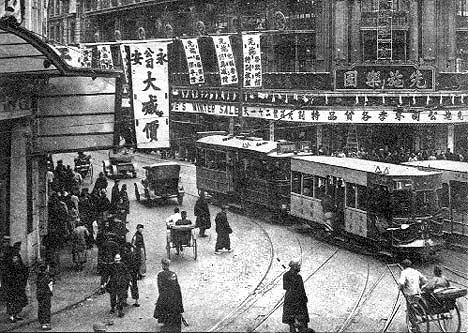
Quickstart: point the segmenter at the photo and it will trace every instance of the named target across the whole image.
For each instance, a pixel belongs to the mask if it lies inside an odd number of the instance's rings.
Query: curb
[[[62,308],[55,311],[56,312],[51,312],[51,316],[62,313],[62,312],[66,311],[83,302],[94,295],[96,295],[100,288],[98,286],[91,294],[87,294],[85,297]],[[29,325],[33,323],[38,322],[37,318],[33,319],[31,319],[25,320],[20,323],[16,324],[9,328],[4,330],[4,332],[9,332],[22,327]]]

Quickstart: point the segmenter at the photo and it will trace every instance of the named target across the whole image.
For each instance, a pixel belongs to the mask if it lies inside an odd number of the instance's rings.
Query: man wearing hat
[[[51,314],[51,298],[53,290],[54,281],[48,270],[46,263],[40,261],[38,268],[37,278],[36,283],[36,296],[38,303],[38,320],[43,330],[50,330]]]
[[[401,264],[403,268],[398,281],[399,288],[403,293],[406,297],[407,305],[407,309],[410,321],[415,326],[416,318],[413,310],[413,306],[410,305],[418,302],[421,296],[421,287],[428,282],[425,276],[417,270],[411,267],[413,263],[408,259],[404,259]]]
[[[145,276],[146,270],[146,251],[143,233],[144,226],[142,224],[138,224],[136,228],[137,231],[135,233],[132,239],[131,243],[134,247],[136,251],[136,259],[139,266],[140,267],[139,272],[139,279],[141,279]]]
[[[216,216],[215,218],[217,237],[215,248],[215,254],[221,254],[220,250],[224,248],[229,252],[231,252],[230,236],[228,235],[233,232],[227,219],[227,213],[226,215],[227,206],[222,204],[221,210]]]
[[[5,235],[2,239],[2,242],[0,250],[0,296],[2,296],[3,290],[3,284],[4,286],[3,280],[4,272],[6,271],[8,263],[9,263],[13,254],[14,250],[12,246],[10,246],[10,236]]]

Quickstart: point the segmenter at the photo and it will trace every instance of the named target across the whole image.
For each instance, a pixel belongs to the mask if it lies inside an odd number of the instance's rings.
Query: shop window
[[[351,183],[346,183],[346,206],[352,208],[356,208],[356,185]]]
[[[367,209],[367,187],[360,185],[356,185],[357,187],[357,204],[356,208],[361,210],[366,211]]]
[[[303,182],[303,190],[302,194],[305,196],[309,197],[313,197],[313,176],[308,175],[304,175]]]
[[[292,170],[291,177],[291,191],[292,193],[301,194],[301,173],[293,171]]]
[[[327,179],[323,177],[315,176],[314,187],[314,197],[320,199],[321,199],[325,196],[326,192],[326,185]]]

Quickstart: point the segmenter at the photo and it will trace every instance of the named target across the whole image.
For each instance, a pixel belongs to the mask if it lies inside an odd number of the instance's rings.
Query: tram
[[[425,160],[421,161],[406,162],[405,165],[415,166],[423,170],[442,172],[442,188],[439,193],[440,203],[442,207],[446,208],[447,212],[444,227],[444,231],[448,234],[457,237],[468,237],[468,163],[464,162],[445,160]]]
[[[414,167],[350,158],[343,158],[324,156],[293,156],[291,160],[291,216],[331,229],[333,236],[357,238],[359,242],[371,243],[381,252],[388,255],[407,254],[418,254],[425,256],[433,254],[442,247],[442,221],[438,215],[440,211],[437,192],[442,186],[441,172],[421,171]],[[328,219],[325,215],[333,209],[333,218]],[[331,226],[327,226],[327,221],[331,222]],[[325,201],[330,201],[325,207]]]
[[[290,204],[289,194],[290,182],[290,156],[310,154],[310,142],[301,142],[297,143],[266,141],[260,138],[243,136],[211,135],[199,139],[196,143],[197,152],[196,175],[198,189],[225,203],[239,204],[244,210],[246,205],[251,204],[269,209],[275,213],[283,215],[288,213]]]

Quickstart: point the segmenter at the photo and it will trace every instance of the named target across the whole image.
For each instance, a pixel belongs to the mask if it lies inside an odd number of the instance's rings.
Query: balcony
[[[408,29],[408,13],[405,11],[394,11],[392,17],[392,25],[394,30],[404,30]],[[368,29],[376,29],[377,25],[378,12],[361,12],[361,28]]]

